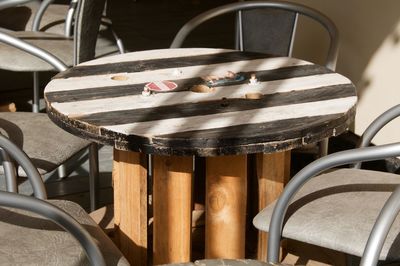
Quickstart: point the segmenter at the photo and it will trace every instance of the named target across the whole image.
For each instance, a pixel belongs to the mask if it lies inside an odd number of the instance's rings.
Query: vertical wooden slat
[[[137,152],[122,151],[114,149],[113,181],[114,193],[114,217],[116,241],[120,249],[131,265],[147,266],[147,229],[148,225],[147,208],[147,164],[145,155]]]
[[[192,183],[193,161],[192,157],[162,156],[153,156],[154,167],[153,176],[154,181],[153,192],[153,214],[154,218],[153,223],[153,265],[172,263],[187,262],[191,261],[191,225],[192,203]]]
[[[270,154],[257,154],[256,157],[258,185],[259,187],[259,196],[258,209],[261,210],[278,198],[282,192],[285,184],[288,182],[290,175],[290,150],[285,152],[282,152]],[[267,253],[267,244],[268,234],[263,232],[259,231],[258,235],[257,256],[258,260],[265,261]]]
[[[206,244],[205,258],[244,258],[245,254],[245,236],[246,214],[247,182],[247,158],[245,154],[238,156],[207,157],[206,163]]]

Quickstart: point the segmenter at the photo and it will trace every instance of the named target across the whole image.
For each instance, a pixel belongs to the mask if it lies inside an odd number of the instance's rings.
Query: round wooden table
[[[206,258],[244,258],[247,186],[247,154],[257,154],[257,174],[260,190],[259,209],[275,199],[283,188],[288,163],[286,151],[339,134],[347,130],[354,117],[357,99],[354,85],[347,78],[324,67],[293,58],[217,49],[168,49],[137,52],[103,58],[81,64],[57,75],[46,87],[45,93],[48,115],[55,123],[75,135],[114,147],[113,183],[116,233],[122,251],[134,265],[146,265],[148,214],[147,154],[153,154],[153,264],[190,261],[193,155],[206,157]],[[146,84],[148,88],[166,90],[161,92],[144,91]],[[252,76],[257,79],[249,83]]]

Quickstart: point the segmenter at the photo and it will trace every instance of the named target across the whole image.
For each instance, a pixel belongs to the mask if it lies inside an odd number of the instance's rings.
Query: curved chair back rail
[[[367,242],[363,255],[361,259],[360,266],[373,266],[377,265],[379,258],[380,253],[382,249],[386,238],[392,225],[400,211],[400,185],[398,185],[395,190],[391,195],[386,202],[379,215],[374,225],[370,235]]]
[[[191,31],[198,26],[208,20],[223,14],[245,10],[249,10],[263,8],[271,8],[280,9],[293,12],[296,14],[301,14],[311,18],[320,22],[327,31],[330,37],[330,44],[325,66],[333,70],[335,69],[338,53],[339,40],[338,35],[338,31],[334,23],[327,17],[321,13],[315,10],[299,4],[294,4],[289,2],[273,1],[246,1],[244,2],[238,2],[229,4],[214,8],[195,17],[185,24],[179,31],[175,37],[170,47],[173,48],[181,47],[184,41]],[[242,29],[239,29],[239,38],[243,37],[240,33]],[[239,44],[239,48],[243,49],[243,46]],[[242,43],[242,39],[238,42]]]
[[[362,161],[369,161],[382,159],[390,157],[400,156],[400,143],[396,143],[372,147],[360,148],[352,150],[339,152],[328,155],[315,161],[304,168],[290,180],[279,198],[274,208],[269,229],[267,260],[270,263],[279,263],[279,246],[284,218],[288,207],[293,197],[308,180],[325,170],[342,165],[350,164]]]
[[[400,116],[400,104],[394,106],[383,113],[374,120],[367,128],[362,135],[359,147],[365,147],[369,145],[374,137],[379,131],[381,129],[387,124],[391,121]],[[354,168],[360,169],[361,167],[361,162],[354,164]]]
[[[13,208],[16,208],[32,212],[40,215],[56,223],[74,236],[83,247],[92,265],[101,266],[106,266],[105,261],[101,252],[97,245],[89,233],[72,217],[60,209],[47,202],[27,196],[2,191],[0,194],[0,205]],[[30,166],[34,168],[33,165]]]
[[[30,44],[18,38],[9,35],[5,33],[0,31],[0,41],[8,44],[31,54],[38,57],[47,62],[60,72],[65,70],[68,68],[63,62],[53,55],[44,50],[40,48]]]
[[[0,9],[3,9],[16,6],[19,5],[25,4],[33,0],[3,0],[1,1],[0,2]]]
[[[65,22],[64,35],[67,37],[71,37],[73,16],[74,17],[77,6],[79,0],[71,0],[69,8],[65,18]],[[47,9],[54,1],[55,0],[44,0],[39,7],[39,8],[35,14],[32,25],[32,31],[39,31],[40,25],[40,23],[44,14]]]
[[[36,13],[33,20],[32,27],[32,31],[39,31],[40,22],[45,12],[48,7],[49,6],[55,1],[53,0],[45,0],[40,4],[39,8]]]
[[[30,183],[31,183],[35,197],[41,199],[47,199],[47,194],[43,182],[39,173],[37,169],[31,162],[27,155],[21,150],[12,142],[7,138],[0,134],[0,148],[2,149],[10,156],[23,168],[26,173]]]

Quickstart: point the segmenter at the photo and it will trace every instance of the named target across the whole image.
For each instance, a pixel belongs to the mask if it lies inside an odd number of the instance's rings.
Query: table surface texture
[[[299,59],[221,49],[188,48],[184,49],[173,49],[153,50],[106,57],[81,64],[55,76],[45,89],[45,96],[48,114],[53,121],[71,133],[124,150],[138,151],[163,155],[189,155],[210,156],[283,151],[339,134],[347,130],[354,117],[357,99],[355,87],[349,79],[324,67]],[[194,85],[204,84],[204,76],[213,75],[221,77],[226,76],[227,70],[244,76],[244,81],[213,87],[212,92],[202,93],[192,91]],[[146,83],[166,80],[175,82],[178,86],[175,90],[143,96],[142,92]],[[250,86],[249,81],[251,74],[255,74],[258,80],[258,84]],[[248,99],[245,95],[256,95],[256,99]]]

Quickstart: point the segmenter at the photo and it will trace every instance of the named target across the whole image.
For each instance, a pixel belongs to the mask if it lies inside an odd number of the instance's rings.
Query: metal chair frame
[[[331,168],[343,165],[352,164],[356,163],[355,168],[360,168],[360,162],[378,160],[393,157],[400,156],[400,142],[372,147],[366,147],[380,129],[395,118],[400,116],[400,104],[389,109],[373,121],[362,136],[361,147],[356,149],[334,153],[326,156],[315,161],[304,168],[292,178],[285,188],[278,200],[273,211],[270,224],[269,231],[267,259],[268,263],[278,263],[279,259],[279,246],[284,218],[289,205],[294,196],[307,181],[318,174]],[[368,248],[364,253],[365,257],[361,265],[377,265],[372,262],[377,261],[383,244],[376,235],[377,234],[386,232],[386,237],[389,224],[388,219],[392,219],[393,212],[397,214],[400,207],[393,208],[391,215],[387,214],[391,210],[386,210],[392,207],[384,207],[382,218],[385,222],[379,222],[376,229],[374,228]],[[399,187],[393,195],[394,200],[398,199],[399,195]],[[380,249],[371,254],[370,253],[373,248],[378,246],[379,243]],[[388,204],[392,206],[392,198]]]
[[[104,258],[98,246],[91,236],[75,219],[65,212],[57,207],[45,201],[44,201],[47,197],[44,185],[39,173],[26,154],[21,150],[12,142],[4,136],[0,135],[0,150],[1,150],[11,156],[24,170],[27,174],[29,180],[33,187],[35,198],[4,191],[0,192],[0,205],[3,206],[25,210],[38,214],[56,223],[73,236],[81,245],[84,249],[88,258],[92,265],[106,265]]]
[[[68,68],[63,62],[48,52],[38,47],[32,45],[15,37],[9,35],[4,32],[0,32],[0,41],[13,46],[40,58],[53,66],[57,70],[61,72]],[[99,182],[98,157],[98,147],[96,143],[91,143],[89,147],[89,162],[90,168],[89,179],[90,201],[91,210],[95,210],[97,205],[98,198]],[[12,175],[16,175],[13,169],[12,163],[7,156],[8,155],[3,154],[3,160],[6,161],[5,166],[5,172],[8,173],[8,176]],[[9,182],[7,186],[8,191],[13,192],[17,192],[17,188],[16,183]],[[65,169],[62,169],[63,166],[61,166],[61,171],[65,171]],[[78,60],[77,58],[74,60]]]
[[[291,37],[291,41],[288,56],[291,56],[291,51],[292,51],[298,16],[300,14],[310,18],[320,23],[325,28],[329,35],[330,39],[329,48],[325,62],[325,66],[331,70],[335,70],[338,55],[339,39],[339,33],[334,23],[327,17],[318,11],[305,6],[304,5],[281,1],[246,1],[242,2],[237,2],[217,7],[200,14],[189,21],[179,30],[169,48],[177,48],[181,47],[184,41],[193,30],[201,24],[211,19],[221,15],[234,12],[238,12],[237,21],[237,28],[236,49],[242,51],[244,50],[243,41],[243,31],[242,16],[241,12],[244,10],[263,9],[271,8],[284,10],[292,12],[296,14],[294,25],[293,33]],[[328,152],[328,139],[325,139],[319,142],[319,157],[325,156]]]
[[[79,4],[79,0],[71,0],[70,4],[65,20],[65,25],[64,36],[68,38],[73,36],[72,32],[74,17]],[[40,5],[37,11],[34,16],[32,26],[32,31],[40,31],[40,24],[43,17],[47,9],[55,0],[44,0]],[[40,96],[39,72],[33,72],[33,91],[32,112],[39,112],[40,106],[39,107]],[[16,6],[28,3],[34,0],[6,0],[0,3],[0,9]],[[112,24],[106,23],[108,27],[110,27],[113,36],[116,42],[118,49],[120,53],[124,53],[125,49],[122,41],[111,27]]]

